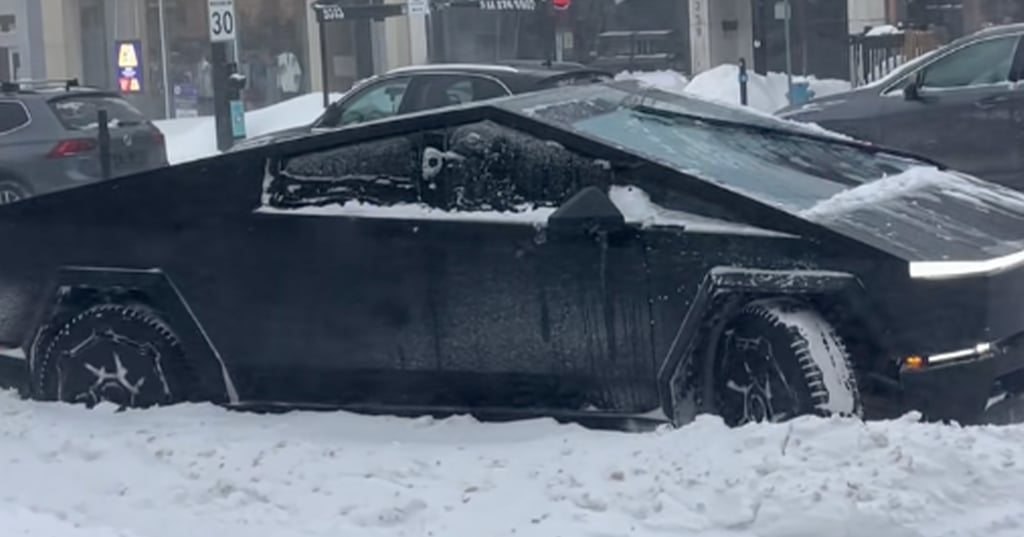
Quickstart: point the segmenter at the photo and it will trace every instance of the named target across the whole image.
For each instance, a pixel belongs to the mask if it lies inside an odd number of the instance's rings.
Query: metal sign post
[[[236,139],[245,138],[244,107],[240,97],[240,90],[245,84],[245,77],[237,73],[237,64],[228,61],[228,46],[233,46],[236,39],[237,31],[234,0],[207,0],[208,10],[209,37],[211,42],[211,68],[213,80],[215,125],[218,150],[224,151],[230,148]]]
[[[792,103],[793,84],[792,77],[791,27],[792,12],[790,0],[778,0],[775,5],[775,19],[784,21],[785,35],[785,53],[787,81],[787,100]]]
[[[172,117],[172,95],[170,83],[170,75],[168,65],[167,43],[166,36],[165,13],[165,4],[164,0],[158,0],[158,20],[160,40],[161,67],[164,98],[165,116],[168,119]]]
[[[740,97],[741,105],[746,106],[748,105],[748,78],[747,67],[745,58],[740,58],[739,63],[739,75]]]
[[[334,4],[324,4],[316,3],[312,5],[318,25],[319,33],[320,65],[321,74],[322,98],[323,107],[326,109],[330,103],[330,90],[328,62],[328,49],[326,36],[327,28],[327,23],[337,21],[345,20],[346,16],[345,10],[341,6]]]

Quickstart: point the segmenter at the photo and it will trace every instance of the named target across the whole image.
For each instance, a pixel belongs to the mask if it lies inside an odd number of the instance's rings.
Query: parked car
[[[545,415],[568,419],[632,419],[685,423],[701,412],[717,412],[731,425],[810,414],[879,416],[882,408],[918,409],[931,419],[981,420],[992,395],[1019,391],[1024,327],[1024,195],[909,155],[818,133],[810,128],[623,81],[561,88],[395,118],[38,197],[0,208],[0,233],[7,249],[29,254],[5,257],[0,266],[0,343],[11,349],[7,377],[36,399],[140,407],[201,399],[240,408],[315,406],[398,414],[472,412],[488,418]]]
[[[108,113],[110,140],[111,176],[133,173],[167,165],[167,157],[164,138],[160,130],[126,99],[115,93],[78,86],[76,81],[42,82],[4,82],[0,88],[0,205],[33,196],[102,180],[99,140],[98,110],[104,109]]]
[[[611,73],[570,62],[547,62],[523,60],[514,60],[496,64],[451,64],[443,63],[411,66],[394,69],[383,75],[372,77],[363,81],[332,104],[313,123],[248,139],[235,145],[231,150],[241,150],[354,125],[369,121],[385,119],[420,111],[567,85],[611,80]]]
[[[1024,85],[1024,23],[985,29],[957,40],[903,65],[878,81],[851,91],[815,99],[802,106],[790,107],[779,112],[780,117],[816,123],[828,129],[882,145],[923,155],[970,174],[1019,189],[1024,189]]]

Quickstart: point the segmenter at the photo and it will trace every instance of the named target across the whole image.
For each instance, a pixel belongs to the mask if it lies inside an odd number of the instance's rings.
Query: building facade
[[[0,80],[15,80],[21,78],[45,78],[45,60],[42,24],[42,6],[39,1],[19,0],[0,0]]]
[[[78,78],[83,84],[112,89],[117,87],[116,44],[122,40],[137,40],[141,46],[139,58],[143,82],[141,91],[127,96],[152,117],[210,113],[212,106],[212,88],[207,0],[0,0],[0,78]],[[248,110],[265,106],[311,91],[319,91],[325,82],[321,66],[320,30],[312,7],[316,0],[235,0],[237,42],[231,53],[250,82],[244,93]],[[396,66],[425,61],[426,34],[423,16],[377,21],[344,22],[325,26],[328,86],[335,91],[343,91],[358,80]],[[398,4],[405,0],[386,0]]]

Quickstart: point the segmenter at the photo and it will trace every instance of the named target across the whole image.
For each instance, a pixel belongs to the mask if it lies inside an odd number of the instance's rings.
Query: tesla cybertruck
[[[682,424],[707,411],[734,425],[810,414],[873,417],[915,409],[931,419],[978,422],[994,399],[1021,390],[1024,361],[1024,194],[942,168],[929,161],[744,111],[627,82],[572,87],[436,110],[226,155],[25,200],[0,209],[0,228],[7,252],[0,261],[0,343],[9,350],[3,377],[33,399],[137,407],[205,400],[233,407],[337,408],[376,413],[470,413],[495,417],[625,418]]]

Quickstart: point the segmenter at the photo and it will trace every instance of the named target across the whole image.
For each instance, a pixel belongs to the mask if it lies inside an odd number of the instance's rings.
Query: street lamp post
[[[172,118],[172,104],[171,100],[172,96],[170,84],[170,78],[168,66],[168,58],[165,21],[165,7],[164,0],[158,0],[158,18],[160,39],[162,83],[163,85],[165,118]]]

